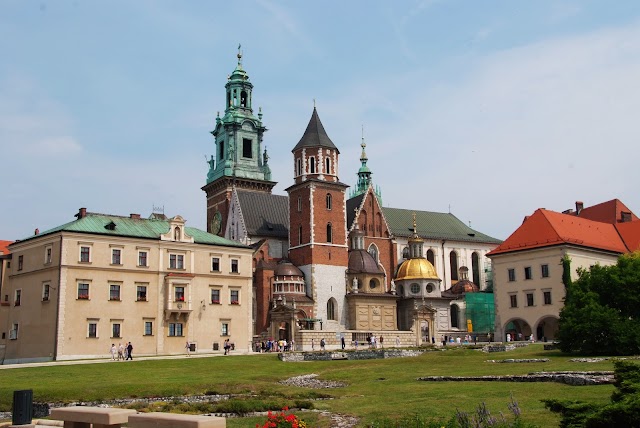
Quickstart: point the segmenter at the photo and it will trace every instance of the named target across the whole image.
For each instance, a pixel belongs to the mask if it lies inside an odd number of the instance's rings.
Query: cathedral
[[[491,333],[493,322],[493,296],[491,292],[491,265],[485,255],[502,242],[470,228],[452,214],[385,207],[382,202],[381,189],[373,184],[363,139],[357,182],[353,190],[339,178],[340,151],[326,132],[315,105],[306,129],[297,144],[292,144],[292,179],[283,195],[274,194],[268,155],[263,143],[265,130],[261,110],[255,116],[253,106],[253,86],[242,64],[242,54],[238,51],[238,61],[225,86],[225,115],[216,117],[214,131],[215,155],[211,156],[204,190],[207,202],[207,231],[253,247],[253,332],[256,342],[268,338],[294,340],[298,350],[309,350],[323,338],[329,347],[364,340],[369,335],[386,336],[389,342],[405,346],[442,341],[444,337]]]

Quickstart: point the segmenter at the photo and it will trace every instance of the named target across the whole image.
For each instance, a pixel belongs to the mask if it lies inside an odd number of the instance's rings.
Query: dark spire
[[[316,109],[314,105],[314,109],[311,118],[303,136],[294,148],[292,152],[304,147],[322,147],[334,149],[339,153],[339,151],[328,136],[321,122]]]

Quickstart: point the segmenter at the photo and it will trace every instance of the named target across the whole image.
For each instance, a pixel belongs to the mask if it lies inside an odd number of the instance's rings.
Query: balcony
[[[165,320],[174,320],[178,321],[182,318],[187,321],[189,315],[192,311],[192,305],[190,300],[182,299],[176,299],[172,296],[165,300]]]

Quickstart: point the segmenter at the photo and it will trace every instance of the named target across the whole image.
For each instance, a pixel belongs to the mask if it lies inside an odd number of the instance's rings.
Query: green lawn
[[[476,350],[462,349],[429,352],[419,357],[377,360],[289,363],[280,362],[275,354],[265,355],[142,361],[0,370],[0,410],[10,410],[13,390],[34,389],[34,401],[68,401],[215,393],[258,394],[259,399],[278,398],[283,401],[309,398],[310,389],[281,386],[277,381],[293,376],[311,373],[319,374],[321,379],[338,380],[348,383],[348,387],[315,391],[331,395],[333,399],[312,401],[315,409],[355,415],[361,418],[363,426],[377,418],[414,414],[445,419],[450,418],[456,410],[473,411],[480,402],[485,402],[492,413],[505,412],[511,395],[519,402],[525,421],[545,427],[558,425],[558,417],[546,410],[540,400],[544,398],[576,399],[601,403],[608,402],[613,386],[572,387],[554,383],[443,382],[416,382],[418,376],[443,375],[525,374],[533,371],[584,370],[613,370],[613,362],[589,363],[570,363],[569,357],[555,351],[545,351],[538,344],[505,353],[486,354]],[[506,364],[486,363],[486,359],[521,358],[546,358],[552,359],[547,363],[523,364]],[[256,419],[228,419],[229,428],[255,426]],[[307,416],[317,426],[329,426],[316,414]]]

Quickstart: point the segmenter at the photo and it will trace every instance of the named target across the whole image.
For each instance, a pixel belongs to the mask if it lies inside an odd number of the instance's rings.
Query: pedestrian
[[[230,349],[229,340],[230,339],[225,339],[224,344],[224,355],[228,355]]]
[[[400,340],[399,336],[396,336],[395,342],[396,346],[396,347],[400,347]]]
[[[292,337],[290,344],[290,349],[291,351],[295,351],[295,341]]]
[[[314,350],[315,346],[315,342],[313,338],[311,340],[311,345],[312,351]]]
[[[358,347],[358,340],[355,340],[355,348],[357,351]]]
[[[341,336],[341,346],[342,350],[344,350],[346,345],[345,343],[345,339],[344,336]]]
[[[473,340],[474,338],[474,344],[478,345],[477,344],[477,334],[475,334]]]
[[[118,360],[124,360],[124,347],[121,342],[120,342],[118,346]]]
[[[383,336],[380,336],[379,340],[381,348],[385,347],[383,345],[384,341]]]
[[[441,339],[442,346],[446,346],[446,342],[445,337],[444,335],[441,335],[440,341]]]
[[[129,359],[132,360],[132,353],[133,347],[131,343],[132,342],[128,342],[127,349],[127,358],[125,359]]]
[[[187,339],[185,347],[186,356],[189,357],[191,349],[190,343]]]
[[[112,344],[111,349],[110,347],[111,358],[114,362],[116,359],[117,349],[115,345],[116,344]]]
[[[320,347],[321,351],[325,351],[325,340],[323,337],[320,342]]]
[[[435,338],[433,335],[431,339],[432,339],[432,344],[435,345]]]

